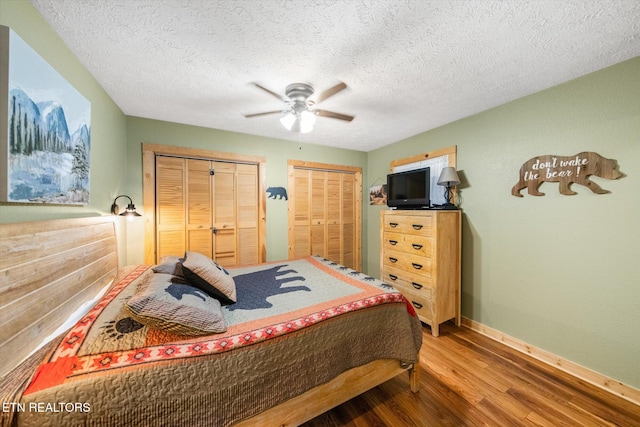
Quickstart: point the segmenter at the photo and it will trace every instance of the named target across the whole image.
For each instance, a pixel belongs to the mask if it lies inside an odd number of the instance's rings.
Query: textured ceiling
[[[115,102],[128,115],[241,132],[268,137],[369,151],[625,60],[640,55],[640,0],[537,1],[317,0],[32,0],[34,5]],[[320,92],[342,81],[349,88],[321,103],[320,108],[356,116],[351,123],[320,116],[312,133],[303,135],[286,131],[275,115],[246,119],[243,114],[277,110],[284,106],[279,100],[251,85],[253,81],[281,94],[289,83],[307,82]]]

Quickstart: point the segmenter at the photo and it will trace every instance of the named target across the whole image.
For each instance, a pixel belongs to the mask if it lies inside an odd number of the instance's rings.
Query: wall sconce
[[[455,204],[451,203],[451,188],[461,183],[456,170],[454,167],[446,167],[442,169],[442,170],[439,178],[437,184],[441,186],[445,186],[445,191],[444,195],[446,202],[445,204],[441,205],[440,209],[459,209]]]
[[[130,197],[125,195],[120,195],[115,198],[111,207],[111,213],[114,215],[118,215],[119,211],[119,207],[116,203],[118,198],[125,197],[129,199],[129,203],[126,208],[124,212],[120,213],[120,216],[125,216],[129,218],[127,219],[132,219],[137,216],[142,216],[136,212],[136,209]]]

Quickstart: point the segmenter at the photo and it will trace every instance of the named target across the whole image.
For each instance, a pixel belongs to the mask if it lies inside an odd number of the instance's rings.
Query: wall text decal
[[[618,171],[618,165],[616,160],[605,158],[594,152],[582,152],[574,156],[567,156],[545,155],[532,158],[523,164],[520,170],[520,177],[518,182],[512,189],[512,196],[523,197],[520,191],[526,187],[529,195],[541,196],[545,194],[537,190],[543,182],[559,182],[559,192],[564,195],[573,195],[578,194],[569,188],[574,182],[585,186],[595,193],[600,194],[610,193],[588,178],[592,175],[608,179],[618,179],[624,175]]]

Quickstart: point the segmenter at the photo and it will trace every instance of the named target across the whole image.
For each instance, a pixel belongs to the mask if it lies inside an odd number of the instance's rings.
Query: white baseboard
[[[582,380],[625,399],[637,405],[640,405],[640,390],[610,378],[563,358],[514,338],[494,329],[465,317],[461,317],[461,325],[528,355],[536,359],[553,366]]]

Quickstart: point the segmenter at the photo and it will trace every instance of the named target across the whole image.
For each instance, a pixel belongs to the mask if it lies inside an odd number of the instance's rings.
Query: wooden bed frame
[[[0,352],[3,356],[0,361],[0,377],[6,374],[35,349],[40,342],[51,334],[75,311],[84,303],[91,300],[108,284],[113,281],[118,272],[114,216],[96,217],[7,224],[0,224]],[[406,371],[410,374],[411,391],[417,392],[419,370],[417,365],[401,366],[397,360],[384,359],[375,361],[345,372],[332,380],[238,424],[242,426],[258,425],[265,426],[295,426],[309,420],[346,401]]]

